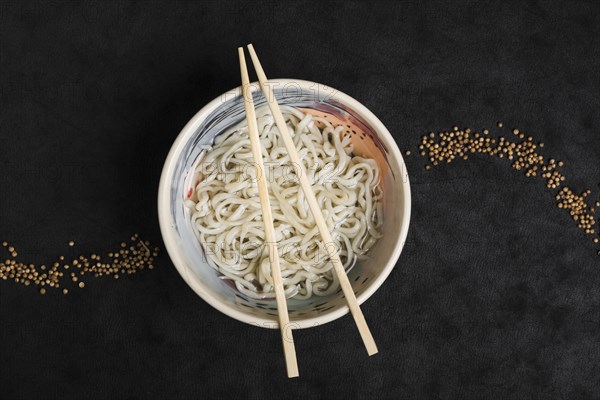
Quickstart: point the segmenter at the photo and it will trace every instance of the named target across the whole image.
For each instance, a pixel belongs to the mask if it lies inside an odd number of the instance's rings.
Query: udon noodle
[[[186,204],[189,208],[192,226],[212,266],[222,274],[222,278],[232,280],[239,291],[253,299],[274,298],[274,291],[267,245],[263,247],[265,238],[256,178],[258,171],[254,166],[246,121],[238,125],[217,137],[212,147],[206,149],[202,159],[195,172],[193,189],[187,194]],[[342,134],[345,126],[334,126],[325,119],[304,113],[292,107],[282,106],[282,111],[300,157],[305,166],[316,197],[333,237],[345,269],[349,271],[359,259],[363,259],[381,236],[380,229],[383,221],[382,202],[383,193],[380,183],[380,172],[375,159],[354,155],[350,136]],[[314,295],[323,296],[337,292],[339,284],[296,174],[269,109],[265,106],[256,110],[263,157],[265,165],[285,293],[288,298],[307,299]]]

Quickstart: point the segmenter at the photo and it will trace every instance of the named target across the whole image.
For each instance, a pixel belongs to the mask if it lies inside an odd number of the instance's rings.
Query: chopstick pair
[[[271,86],[267,84],[267,79],[253,46],[249,43],[248,48],[261,88],[266,99],[292,163],[300,170],[298,175],[301,187],[317,225],[345,297],[369,356],[376,354],[378,350],[355,295],[335,246],[327,245],[335,243],[328,228],[308,178],[308,174],[299,156],[280,109]],[[280,328],[282,337],[288,377],[298,377],[298,369],[293,338],[282,280],[277,247],[275,236],[267,183],[265,174],[261,173],[258,179],[258,186],[265,231],[266,241],[269,247],[269,253],[278,310]],[[242,90],[245,102],[245,107],[253,156],[260,171],[264,171],[260,142],[250,83],[243,48],[238,48],[242,81]]]

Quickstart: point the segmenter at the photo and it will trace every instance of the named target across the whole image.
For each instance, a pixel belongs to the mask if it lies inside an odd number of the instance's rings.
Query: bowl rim
[[[205,289],[199,280],[190,278],[182,256],[179,252],[170,216],[171,212],[170,196],[171,182],[178,159],[184,147],[187,142],[210,113],[214,111],[224,100],[228,96],[239,96],[242,92],[240,86],[222,94],[204,106],[191,118],[178,135],[173,144],[165,161],[161,175],[158,193],[158,213],[160,229],[166,249],[175,267],[183,279],[194,292],[214,308],[228,316],[242,322],[255,326],[274,329],[279,327],[278,321],[244,313],[232,306],[217,299]],[[396,265],[407,238],[411,215],[411,195],[409,177],[403,157],[393,137],[381,121],[365,106],[352,97],[338,90],[323,84],[305,80],[290,78],[269,79],[269,83],[284,84],[295,84],[303,88],[317,88],[328,92],[331,97],[349,106],[363,117],[384,141],[388,149],[399,162],[403,172],[402,183],[404,196],[403,209],[403,219],[401,223],[400,235],[387,264],[369,287],[357,297],[359,305],[363,303],[373,295],[382,285]],[[340,318],[349,312],[349,306],[345,305],[335,310],[316,317],[312,317],[291,321],[290,325],[292,329],[303,329],[322,325]],[[258,82],[253,82],[250,89],[253,93],[259,89]]]

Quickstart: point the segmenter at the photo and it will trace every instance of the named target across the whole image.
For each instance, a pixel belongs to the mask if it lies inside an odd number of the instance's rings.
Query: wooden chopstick
[[[274,284],[279,320],[287,371],[289,378],[299,376],[295,347],[287,307],[287,303],[283,285],[279,258],[274,229],[265,170],[263,162],[259,135],[253,100],[243,48],[238,48],[242,81],[242,90],[244,99],[250,139],[254,161],[258,167],[257,178],[261,206],[266,238],[265,243],[268,247],[271,270]]]
[[[347,302],[363,341],[369,355],[375,355],[378,351],[376,344],[357,301],[355,294],[349,281],[333,240],[330,233],[309,181],[307,171],[299,157],[292,138],[288,131],[287,126],[276,99],[271,85],[267,84],[267,79],[253,46],[249,43],[248,48],[259,82],[260,86],[267,101],[292,162],[300,170],[299,177],[300,184],[315,220],[339,281]]]

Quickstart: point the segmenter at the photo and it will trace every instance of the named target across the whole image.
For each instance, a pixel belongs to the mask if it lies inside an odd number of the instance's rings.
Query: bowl
[[[275,300],[257,300],[247,297],[221,279],[218,272],[209,264],[203,250],[194,233],[184,201],[194,168],[205,145],[211,145],[215,137],[245,119],[244,102],[239,87],[220,96],[201,109],[184,127],[172,146],[162,171],[158,197],[158,208],[161,231],[167,251],[180,275],[199,296],[219,311],[242,322],[265,328],[278,328],[278,320]],[[337,90],[318,83],[295,79],[275,79],[270,81],[279,105],[290,105],[347,126],[346,132],[350,134],[357,154],[370,156],[376,160],[382,173],[384,221],[382,229],[383,235],[369,254],[368,259],[360,261],[347,273],[360,305],[377,291],[396,265],[408,232],[411,208],[411,199],[408,175],[402,156],[392,136],[379,119],[357,100]],[[343,293],[339,291],[326,297],[313,296],[306,300],[288,299],[288,310],[292,329],[298,329],[318,326],[342,317],[349,312]],[[256,108],[267,104],[256,82],[252,83],[252,91]]]

